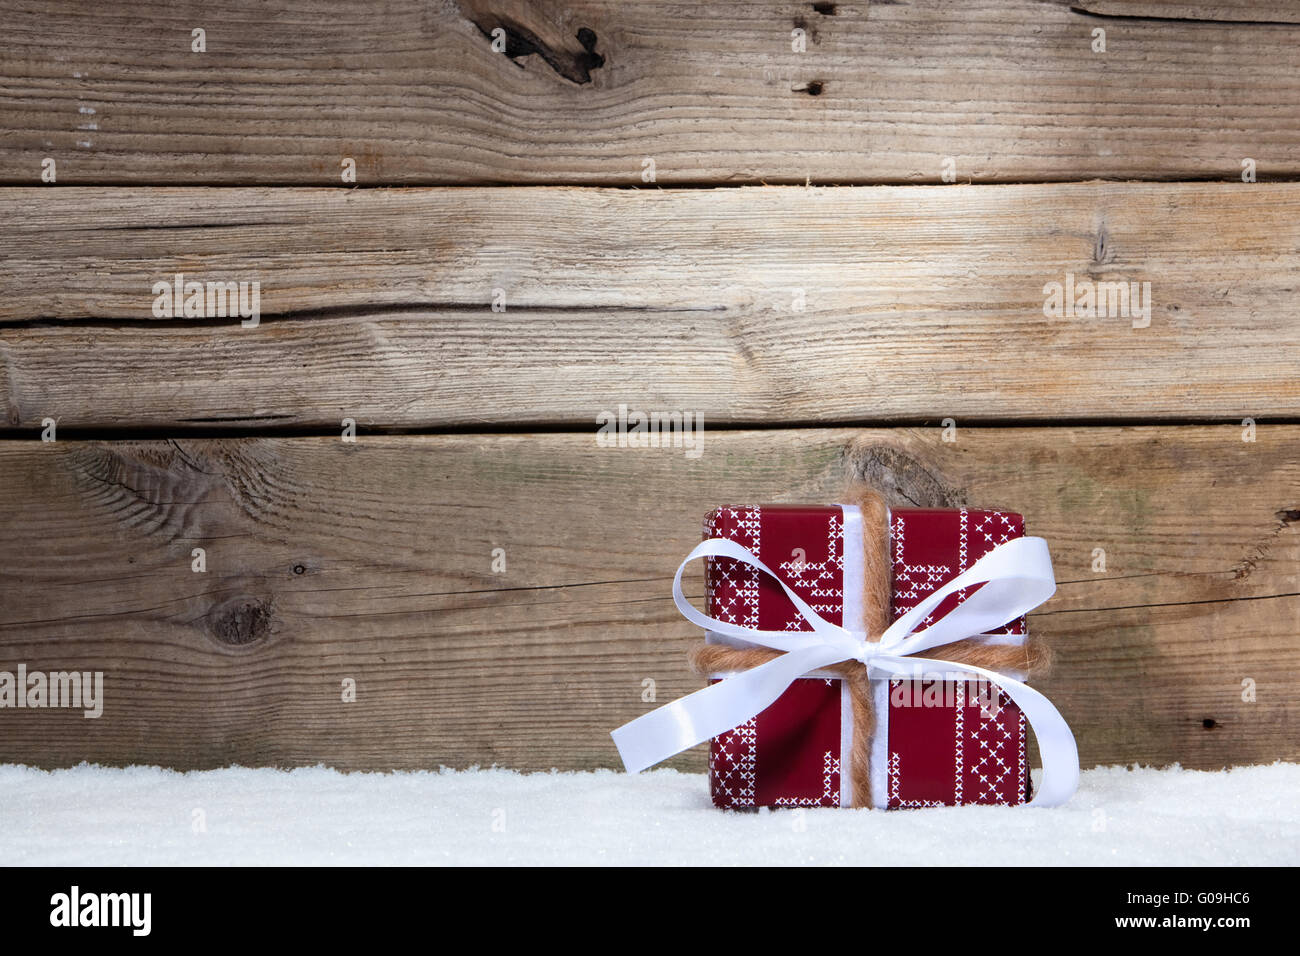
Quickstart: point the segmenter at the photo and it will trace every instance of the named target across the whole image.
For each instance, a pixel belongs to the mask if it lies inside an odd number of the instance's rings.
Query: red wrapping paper
[[[892,808],[972,804],[1021,804],[1030,797],[1024,716],[1015,704],[983,682],[889,679],[887,705],[882,691],[876,692],[878,724],[885,724],[873,753],[884,759],[871,769],[881,791],[874,803]],[[797,680],[771,706],[737,728],[710,741],[709,771],[712,800],[720,808],[842,805],[841,760],[850,743],[852,725],[847,692],[836,677],[812,676]],[[716,509],[706,517],[704,537],[728,537],[751,551],[828,622],[856,627],[862,622],[843,622],[844,580],[842,510],[833,506],[735,506]],[[891,512],[892,618],[898,617],[999,544],[1023,534],[1023,518],[1016,513],[965,509],[898,509]],[[706,561],[706,590],[709,615],[725,621],[766,630],[809,630],[777,583],[754,568],[717,556]],[[1026,634],[1023,618],[993,633],[1014,641]],[[941,615],[965,599],[964,590],[941,604],[934,614]],[[880,704],[888,709],[880,721]]]

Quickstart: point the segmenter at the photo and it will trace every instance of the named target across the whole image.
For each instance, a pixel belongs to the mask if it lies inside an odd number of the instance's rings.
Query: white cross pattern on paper
[[[931,800],[900,800],[900,781],[901,773],[900,758],[898,752],[891,752],[888,766],[889,786],[889,800],[891,805],[895,805],[900,808],[913,808],[936,807],[945,806],[941,801]]]
[[[799,797],[777,797],[774,805],[781,806],[793,806],[815,807],[838,803],[840,787],[839,782],[840,762],[831,751],[825,751],[823,765],[823,793],[821,798]]]
[[[752,718],[732,730],[719,735],[716,739],[716,745],[710,748],[709,766],[710,776],[715,781],[726,806],[749,807],[756,805],[756,718]]]
[[[1019,770],[1020,760],[1015,767],[1008,760],[1007,745],[1012,739],[1012,730],[1007,715],[1012,714],[1012,709],[1002,705],[999,699],[996,712],[981,708],[981,717],[978,728],[971,731],[969,736],[978,746],[980,756],[973,768],[973,773],[978,777],[981,789],[978,803],[1008,804],[1009,802],[1001,791],[1002,785],[1012,771]],[[988,739],[990,728],[995,731],[993,742]],[[1017,711],[1017,730],[1020,716]],[[1020,734],[1021,746],[1025,737]]]

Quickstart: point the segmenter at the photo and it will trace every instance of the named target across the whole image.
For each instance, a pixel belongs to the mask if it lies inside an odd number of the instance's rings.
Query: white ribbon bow
[[[937,671],[959,671],[989,678],[1020,707],[1037,737],[1044,771],[1032,805],[1053,806],[1064,804],[1077,789],[1079,773],[1077,747],[1067,723],[1047,698],[1029,686],[997,672],[967,664],[908,655],[994,630],[1045,602],[1056,590],[1047,542],[1037,537],[1020,537],[997,546],[970,567],[899,617],[882,635],[879,642],[868,642],[866,632],[834,625],[822,618],[749,550],[729,539],[710,539],[697,546],[677,568],[672,594],[679,611],[691,622],[713,633],[785,652],[773,660],[731,676],[629,722],[611,733],[628,773],[634,773],[736,727],[768,708],[795,680],[815,670],[851,659],[870,666],[869,677],[879,672],[916,679]],[[705,556],[726,557],[752,566],[776,579],[812,631],[765,631],[721,621],[698,612],[685,598],[681,582],[685,565]],[[944,599],[955,592],[980,584],[984,585],[928,628],[915,629]]]

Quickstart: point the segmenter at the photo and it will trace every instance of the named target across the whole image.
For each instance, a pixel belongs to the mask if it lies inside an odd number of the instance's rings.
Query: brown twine
[[[891,621],[891,563],[889,557],[888,508],[879,494],[868,486],[854,485],[841,501],[861,507],[863,519],[864,555],[864,629],[872,641],[877,641]],[[847,661],[825,668],[843,677],[850,689],[854,724],[854,736],[850,759],[855,807],[870,807],[870,751],[875,722],[872,693],[866,665],[857,661]],[[913,655],[967,664],[999,672],[1014,671],[1041,673],[1048,665],[1047,648],[1031,636],[1023,645],[991,645],[972,640],[962,640]],[[779,656],[783,652],[761,647],[739,649],[727,645],[702,643],[692,650],[690,658],[693,669],[702,676],[756,667]]]

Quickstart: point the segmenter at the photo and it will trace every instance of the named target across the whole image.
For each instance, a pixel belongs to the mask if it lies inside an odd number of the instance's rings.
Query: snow
[[[54,772],[13,765],[0,766],[0,860],[12,865],[371,864],[918,864],[1255,865],[1300,863],[1300,764],[1279,763],[1217,772],[1113,767],[1084,771],[1080,791],[1064,809],[965,807],[886,812],[828,809],[735,813],[711,808],[705,776],[658,769],[634,777],[611,771],[520,774],[502,769],[383,773],[343,773],[322,767],[290,770],[233,768],[185,773],[142,767],[116,769],[86,765]]]

